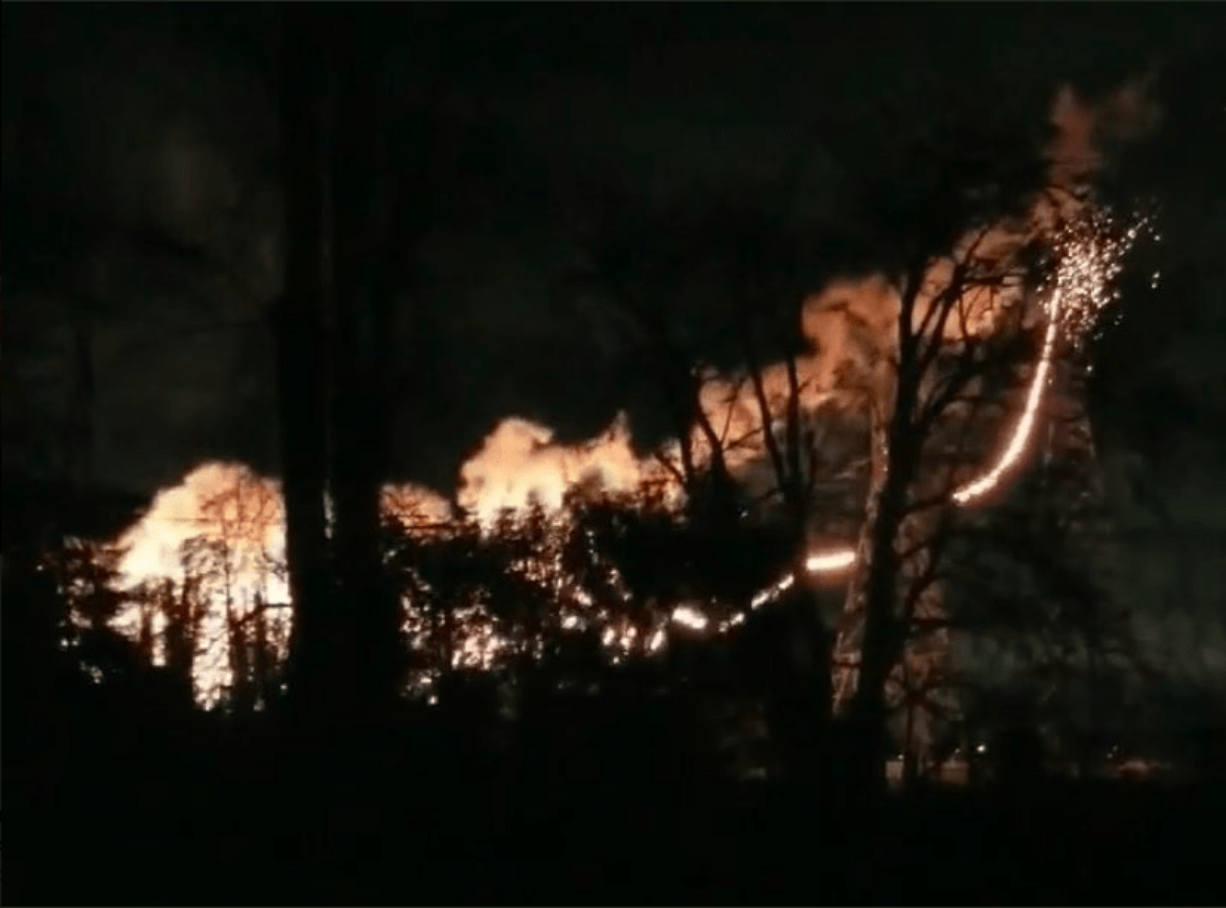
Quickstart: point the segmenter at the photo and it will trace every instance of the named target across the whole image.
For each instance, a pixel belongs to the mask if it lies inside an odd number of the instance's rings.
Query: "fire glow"
[[[1072,346],[1080,345],[1097,326],[1100,316],[1116,298],[1111,286],[1121,269],[1124,256],[1150,224],[1146,218],[1135,218],[1126,229],[1118,232],[1108,211],[1092,208],[1063,230],[1056,241],[1059,258],[1051,290],[1041,352],[1029,384],[1022,413],[1001,453],[989,469],[951,492],[950,501],[963,508],[989,495],[1022,459],[1032,439],[1039,412],[1049,380],[1057,343],[1062,339]],[[805,569],[814,574],[838,573],[854,565],[857,556],[853,547],[816,553],[808,558]],[[794,578],[790,575],[756,596],[752,606],[756,608],[773,599],[792,585]]]
[[[196,673],[201,701],[214,703],[229,681],[224,628],[227,614],[241,618],[257,603],[288,601],[283,572],[271,568],[284,560],[284,528],[279,486],[238,465],[206,464],[186,477],[182,485],[159,493],[147,515],[117,541],[128,549],[120,568],[132,588],[155,578],[168,578],[181,585],[186,580],[181,544],[196,536],[222,543],[222,581],[213,583]],[[535,501],[558,514],[567,487],[596,475],[606,487],[621,491],[660,473],[658,464],[633,458],[626,424],[620,420],[601,439],[575,450],[553,444],[550,432],[518,419],[503,423],[461,471],[461,502],[490,530],[501,513],[521,511]],[[1142,220],[1119,232],[1105,212],[1094,212],[1058,239],[1059,258],[1049,292],[1042,348],[1026,390],[1024,407],[1001,452],[989,468],[950,493],[953,505],[968,507],[993,492],[1022,460],[1033,438],[1058,343],[1079,344],[1094,327],[1113,299],[1109,289],[1125,253],[1146,224]],[[454,516],[447,500],[427,490],[411,486],[386,487],[383,507],[410,527],[446,523]],[[508,642],[484,622],[474,619],[451,657],[454,668],[490,668],[508,649]],[[619,660],[639,648],[649,654],[662,649],[668,634],[661,626],[636,644],[633,629],[604,626],[603,643]],[[809,574],[836,576],[855,565],[856,551],[849,547],[812,551],[804,566]],[[701,610],[684,604],[672,610],[672,623],[691,632],[728,631],[741,621],[712,622]],[[771,603],[797,583],[789,573],[751,598],[751,610]],[[590,593],[578,587],[569,591],[576,605],[586,609],[594,603]],[[589,623],[577,613],[569,612],[560,620],[564,629],[576,629]],[[277,620],[289,622],[288,610],[282,609]],[[130,614],[120,621],[120,627],[134,623]],[[515,457],[504,457],[508,444]]]
[[[128,549],[120,569],[131,588],[162,577],[184,584],[183,542],[201,537],[222,543],[222,582],[209,591],[209,616],[196,673],[202,701],[212,702],[230,680],[221,628],[226,616],[264,603],[288,601],[284,572],[284,525],[279,486],[241,467],[210,463],[189,474],[180,486],[159,493],[146,516],[117,540]],[[1030,216],[1031,228],[1049,235],[1055,222],[1067,225],[1047,238],[1054,254],[1053,278],[1042,292],[1043,338],[1017,420],[991,465],[950,492],[949,502],[962,508],[984,500],[1022,463],[1034,436],[1058,347],[1082,343],[1114,299],[1111,288],[1126,253],[1147,223],[1139,220],[1121,231],[1109,213],[1084,202],[1056,203],[1041,200]],[[576,447],[557,444],[550,429],[517,418],[502,421],[460,471],[456,502],[489,531],[504,512],[522,513],[534,503],[557,515],[570,488],[593,479],[610,491],[629,491],[656,480],[667,484],[672,505],[684,498],[661,461],[679,462],[680,440],[674,440],[647,459],[635,455],[627,422],[620,416],[604,435]],[[801,328],[814,347],[793,360],[807,413],[840,392],[839,375],[844,365],[881,359],[864,353],[888,353],[898,336],[898,295],[881,277],[868,280],[834,282],[804,302]],[[724,426],[726,463],[751,493],[764,458],[765,438],[774,414],[783,411],[792,386],[786,365],[773,363],[760,370],[766,408],[745,377],[707,376],[699,404],[712,424]],[[558,619],[563,630],[597,629],[606,648],[620,659],[633,652],[655,653],[667,645],[668,633],[662,625],[643,631],[601,620],[597,604],[587,589],[558,580],[566,599]],[[445,497],[413,486],[388,486],[383,507],[411,529],[426,524],[447,524],[456,517]],[[1083,120],[1093,117],[1062,92],[1053,119],[1062,130],[1062,159],[1053,177],[1076,172],[1070,161],[1091,162]],[[450,658],[454,667],[489,668],[508,651],[509,643],[478,615]],[[717,623],[693,605],[678,604],[666,621],[690,632],[725,632],[745,621],[743,612]],[[856,565],[856,550],[851,547],[813,550],[804,563],[809,574],[837,576]],[[971,312],[969,333],[979,336],[995,331],[990,300],[969,298],[958,303]],[[751,598],[751,611],[772,602],[795,585],[798,578],[789,573]],[[951,260],[932,265],[918,314],[940,294]],[[1007,255],[1022,245],[1018,232],[1001,226],[990,237]],[[695,424],[690,439],[699,466],[712,456],[709,439]],[[410,614],[405,622],[411,637],[426,634],[424,619]],[[254,513],[244,502],[264,502]]]

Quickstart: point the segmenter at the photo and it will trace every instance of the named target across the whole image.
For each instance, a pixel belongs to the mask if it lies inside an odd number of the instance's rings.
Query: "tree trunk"
[[[804,764],[803,775],[809,778],[822,778],[825,774],[831,737],[833,693],[832,677],[829,671],[833,641],[822,616],[816,594],[808,582],[806,538],[803,533],[793,567],[794,585],[794,656],[797,673],[797,719],[802,725],[796,732],[798,746],[796,755]]]
[[[355,706],[360,703],[374,708],[396,696],[400,671],[400,615],[397,600],[386,580],[380,553],[383,422],[385,418],[376,388],[379,382],[360,366],[366,359],[355,344],[338,357],[347,374],[341,381],[334,402],[333,422],[335,433],[331,472],[335,511],[334,546],[340,600],[338,617],[344,626],[343,673]],[[337,321],[348,322],[353,313],[345,313]]]
[[[830,744],[831,714],[830,635],[822,619],[815,592],[808,586],[804,562],[807,556],[802,535],[793,564],[795,583],[766,613],[756,620],[756,644],[766,661],[757,662],[764,683],[763,700],[772,746],[776,752],[784,775],[792,779],[811,781],[822,778],[828,765],[826,757]]]
[[[329,612],[325,495],[326,477],[324,398],[324,325],[327,249],[324,224],[326,152],[323,127],[324,73],[322,54],[304,9],[289,9],[281,71],[282,169],[286,238],[285,291],[275,310],[282,479],[286,519],[286,548],[290,590],[294,612],[287,667],[288,706],[302,715],[322,705],[327,693],[333,626]]]
[[[898,607],[898,582],[901,564],[896,545],[905,515],[907,492],[915,473],[918,450],[910,429],[909,383],[903,383],[886,432],[881,431],[880,423],[874,432],[874,472],[878,472],[858,552],[859,566],[848,595],[847,616],[860,616],[863,628],[853,691],[838,704],[845,713],[853,745],[850,757],[853,780],[865,788],[866,795],[884,792],[887,749],[886,683],[899,658],[902,640]]]
[[[902,781],[905,788],[911,788],[918,779],[919,771],[919,762],[915,747],[915,718],[916,704],[908,687],[905,704],[906,713],[905,722],[905,732],[903,750],[903,766]],[[906,678],[906,683],[910,684],[910,679]]]
[[[335,512],[333,543],[340,598],[338,617],[344,624],[343,673],[353,704],[377,710],[397,697],[405,655],[400,633],[401,613],[399,602],[384,573],[381,554],[382,485],[386,478],[389,419],[388,386],[394,327],[394,297],[399,260],[409,251],[399,247],[407,238],[394,228],[385,179],[378,122],[373,119],[378,93],[359,60],[338,59],[341,81],[336,176],[336,207],[333,224],[336,276],[332,313],[335,384],[331,404],[331,487]]]
[[[893,546],[898,524],[884,501],[870,534],[871,553],[863,589],[863,632],[855,690],[851,697],[847,713],[854,744],[852,758],[858,764],[853,768],[855,779],[871,791],[884,785],[888,744],[886,719],[885,684],[895,663],[893,639],[897,632],[893,612],[896,596],[897,558]]]
[[[272,670],[273,659],[270,650],[271,644],[269,638],[265,598],[257,593],[254,606],[252,635],[253,647],[251,663],[254,682],[254,690],[257,706],[264,711],[268,711],[275,697]]]

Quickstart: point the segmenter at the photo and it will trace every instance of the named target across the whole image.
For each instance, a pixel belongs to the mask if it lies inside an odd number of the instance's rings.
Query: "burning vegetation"
[[[838,300],[881,300],[882,284],[832,286],[806,304],[804,323],[815,351],[738,379],[710,377],[701,385],[704,424],[721,426],[719,449],[729,473],[752,487],[741,492],[740,538],[703,539],[688,507],[677,440],[645,459],[636,455],[624,420],[588,444],[568,448],[554,443],[549,430],[518,419],[501,423],[461,471],[457,506],[422,488],[387,485],[383,491],[383,558],[400,591],[402,627],[412,664],[405,691],[433,703],[440,678],[452,671],[515,672],[591,640],[610,664],[660,657],[676,635],[707,637],[735,634],[751,613],[775,603],[799,584],[777,530],[778,508],[752,488],[771,456],[762,426],[785,424],[796,397],[813,446],[822,435],[834,440],[840,412],[830,404],[849,391],[823,357],[832,349],[850,351],[858,313],[838,309]],[[158,496],[143,518],[115,542],[115,582],[126,598],[112,619],[156,664],[189,666],[197,702],[266,705],[278,690],[292,622],[286,578],[283,509],[278,484],[238,465],[207,464]],[[1009,330],[1041,334],[1019,402],[989,423],[1013,424],[984,465],[975,466],[965,451],[954,459],[948,502],[963,508],[981,503],[1016,471],[1033,445],[1059,348],[1076,349],[1110,304],[1112,280],[1144,221],[1121,225],[1101,209],[1089,207],[1045,238],[1048,278],[1032,291],[1001,279],[1000,258],[976,258],[987,234],[966,245],[962,258],[936,263],[924,285],[931,299],[916,306],[939,324],[940,355],[959,357]],[[856,549],[812,542],[803,556],[804,585],[845,583],[858,562]],[[853,488],[865,469],[854,461],[830,465],[827,451],[826,474],[804,478]],[[688,455],[697,473],[711,468],[710,436],[695,427]],[[961,431],[978,417],[974,401],[940,416]],[[806,538],[820,538],[825,514],[808,504]],[[804,452],[817,475],[819,450]],[[949,299],[955,279],[968,291]],[[998,283],[1013,296],[983,290]]]
[[[655,363],[658,387],[673,417],[672,439],[647,453],[637,449],[625,416],[587,444],[560,445],[549,428],[516,417],[499,423],[460,470],[453,501],[421,487],[384,485],[379,493],[378,562],[365,573],[382,572],[398,609],[404,664],[401,692],[434,704],[448,676],[475,672],[516,680],[593,656],[607,665],[650,663],[695,640],[732,640],[749,633],[756,613],[800,611],[780,633],[814,678],[829,673],[835,711],[905,713],[908,751],[929,759],[944,724],[963,712],[962,699],[947,696],[956,673],[950,662],[951,578],[943,560],[968,513],[991,512],[1020,480],[1057,398],[1075,397],[1081,347],[1109,310],[1124,255],[1150,223],[1142,218],[1119,220],[1088,193],[1097,111],[1064,92],[1056,103],[1049,169],[1017,199],[994,201],[980,189],[951,207],[949,236],[895,236],[881,257],[898,265],[823,280],[816,293],[793,273],[791,229],[767,212],[721,201],[671,233],[667,267],[692,268],[725,289],[709,303],[722,336],[737,338],[733,367],[702,356],[669,321],[671,281],[638,269],[639,222],[605,206],[574,285],[620,306]],[[142,518],[107,547],[92,547],[105,575],[84,580],[80,565],[61,559],[60,572],[109,595],[73,595],[74,621],[110,624],[135,643],[145,659],[186,680],[198,705],[265,710],[285,691],[302,606],[293,599],[282,485],[237,464],[207,463],[158,495]],[[357,485],[325,501],[325,547],[353,550]],[[327,595],[351,610],[366,587],[351,577]],[[335,470],[354,470],[367,452],[338,446]]]
[[[87,889],[115,902],[265,896],[389,901],[433,891],[449,901],[562,900],[596,892],[724,901],[791,891],[887,902],[922,882],[957,898],[1149,891],[1192,876],[1196,835],[1170,837],[1193,801],[1209,817],[1223,768],[1220,640],[1187,624],[1199,675],[1163,649],[1160,624],[1214,598],[1203,503],[1169,473],[1202,473],[1217,450],[1190,430],[1217,405],[1190,392],[1178,413],[1165,399],[1212,371],[1180,338],[1213,339],[1213,142],[1219,99],[1202,16],[1160,40],[1101,17],[944,17],[930,9],[860,19],[858,12],[658,13],[653,37],[612,11],[420,9],[337,15],[292,6],[249,13],[12,12],[5,66],[6,408],[3,575],[10,675],[20,680],[6,762],[18,825],[9,882],[33,901],[69,900]],[[1120,84],[1144,49],[1155,75]]]

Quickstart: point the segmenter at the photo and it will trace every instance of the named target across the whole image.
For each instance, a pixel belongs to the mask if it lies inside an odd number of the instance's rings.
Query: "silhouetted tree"
[[[1048,427],[1062,429],[1057,443],[1061,454],[1019,480],[1007,499],[985,514],[950,527],[943,571],[945,614],[937,619],[917,622],[919,633],[946,627],[963,649],[964,666],[947,682],[964,685],[962,712],[1000,688],[1030,703],[1028,719],[1054,749],[1051,753],[1084,768],[1100,757],[1083,748],[1124,713],[1125,690],[1155,679],[1155,671],[1142,656],[1129,615],[1112,592],[1111,569],[1113,541],[1092,451],[1068,436],[1087,431],[1082,419],[1061,427],[1059,414],[1052,411]]]
[[[1021,320],[1036,264],[1029,251],[1026,221],[1010,222],[1027,211],[1045,184],[1042,159],[1027,143],[971,129],[904,150],[896,180],[882,180],[869,201],[888,285],[897,295],[888,338],[880,338],[856,381],[868,396],[872,411],[872,483],[841,635],[845,641],[855,630],[845,622],[862,621],[856,668],[839,670],[851,683],[840,682],[835,707],[843,707],[863,751],[854,758],[864,784],[879,791],[884,782],[887,685],[905,652],[909,626],[940,560],[925,538],[942,518],[933,503],[947,502],[952,485],[942,471],[934,489],[930,466],[937,429],[952,417],[966,418],[966,398],[998,386],[988,376],[1008,374],[1016,363],[1034,361]],[[993,323],[986,335],[973,321],[987,312]]]
[[[298,313],[311,324],[295,343],[316,346],[317,362],[305,357],[284,372],[287,383],[298,369],[326,364],[320,398],[310,384],[293,389],[323,409],[312,430],[326,449],[326,464],[313,467],[330,493],[333,509],[328,547],[335,583],[327,620],[331,665],[326,690],[352,714],[359,702],[377,710],[395,698],[404,673],[400,605],[383,569],[380,552],[380,506],[393,427],[390,392],[400,371],[396,356],[407,307],[420,307],[421,271],[417,257],[422,241],[467,208],[474,187],[504,179],[508,149],[489,124],[459,115],[442,85],[453,61],[439,58],[439,43],[415,35],[410,53],[387,35],[379,18],[314,12],[294,14],[289,45],[311,55],[309,82],[287,73],[283,88],[314,98],[313,129],[287,162],[287,193],[304,192],[297,202],[319,235],[301,232],[302,268],[316,270],[319,313]],[[384,90],[403,59],[408,59],[409,76],[394,95]],[[293,108],[299,100],[287,101],[287,123],[311,124]],[[313,623],[295,630],[309,650]],[[445,16],[431,26],[446,27]]]
[[[833,641],[808,590],[810,541],[816,525],[839,523],[829,495],[818,494],[823,472],[833,472],[820,453],[814,402],[820,399],[799,361],[814,354],[801,332],[800,305],[806,293],[826,278],[833,259],[818,260],[788,204],[787,185],[771,185],[676,200],[660,207],[607,189],[594,193],[594,224],[583,244],[589,264],[571,276],[571,287],[609,300],[621,313],[664,400],[677,446],[676,462],[663,450],[656,455],[685,491],[689,525],[682,533],[676,515],[660,514],[663,527],[674,523],[673,536],[687,540],[686,556],[660,560],[676,565],[690,586],[742,607],[788,569],[797,582],[778,610],[793,617],[788,626],[776,622],[775,658],[791,665],[797,690],[785,699],[793,706],[807,702],[808,717],[779,713],[774,720],[782,735],[806,722],[816,727],[809,740],[818,742],[829,719],[831,697],[828,667]],[[784,530],[773,539],[776,574],[765,578],[747,556],[747,542],[766,538],[755,523],[765,521]],[[770,481],[749,488],[734,472],[764,460]]]
[[[736,508],[733,480],[725,459],[725,441],[702,404],[702,391],[705,381],[702,351],[693,306],[694,281],[699,278],[710,253],[690,235],[693,212],[685,201],[657,204],[602,183],[584,188],[579,239],[583,261],[562,279],[567,292],[596,295],[612,304],[624,319],[624,327],[633,335],[640,365],[662,397],[673,437],[678,441],[678,464],[662,457],[662,462],[685,488],[691,509],[708,512],[710,520],[735,520]]]
[[[835,638],[823,618],[808,564],[816,532],[837,532],[847,517],[849,464],[839,462],[825,425],[846,420],[847,414],[825,400],[827,388],[817,386],[800,359],[827,352],[813,347],[818,339],[802,336],[800,314],[804,297],[844,266],[846,250],[813,232],[789,203],[791,179],[758,188],[756,195],[744,191],[715,197],[701,216],[697,233],[705,240],[723,291],[716,306],[740,378],[729,395],[729,418],[737,398],[749,397],[750,427],[740,426],[739,443],[754,446],[769,467],[771,480],[756,507],[779,525],[792,586],[772,605],[776,640],[770,646],[780,667],[769,702],[776,734],[791,741],[791,772],[809,774],[818,770],[829,735],[833,694],[830,666]],[[842,486],[841,494],[822,494],[831,480]]]
[[[286,249],[284,291],[273,312],[277,346],[277,377],[282,485],[285,502],[287,565],[294,617],[287,668],[290,703],[303,713],[325,708],[336,676],[331,664],[337,623],[333,619],[328,570],[325,499],[327,485],[324,333],[330,240],[327,215],[328,117],[328,73],[323,31],[317,19],[305,10],[288,10],[285,17],[279,74],[283,195]]]

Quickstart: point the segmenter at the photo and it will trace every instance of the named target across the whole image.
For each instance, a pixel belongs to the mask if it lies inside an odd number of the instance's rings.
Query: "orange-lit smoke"
[[[620,416],[602,436],[577,446],[566,446],[554,443],[552,429],[518,418],[502,421],[485,440],[481,448],[460,470],[459,504],[488,526],[505,510],[523,511],[535,500],[546,510],[555,511],[561,507],[567,490],[582,482],[595,481],[610,491],[628,491],[660,468],[638,458],[633,451],[628,424]]]
[[[1146,94],[1149,78],[1127,84],[1099,106],[1087,104],[1068,86],[1058,92],[1050,117],[1056,132],[1047,150],[1050,162],[1049,181],[1055,192],[1041,194],[1034,202],[1026,223],[998,224],[983,233],[963,237],[951,257],[932,263],[915,307],[913,327],[917,329],[929,305],[948,285],[955,266],[973,252],[974,259],[1007,264],[1033,236],[1047,240],[1055,253],[1055,269],[1046,291],[1044,338],[1018,421],[990,467],[951,493],[953,503],[968,506],[993,491],[1022,459],[1030,443],[1059,340],[1076,345],[1095,327],[1103,311],[1116,299],[1112,285],[1132,244],[1150,224],[1141,218],[1119,231],[1109,212],[1094,206],[1081,191],[1102,162],[1100,147],[1105,142],[1134,139],[1157,126],[1160,110]],[[880,278],[835,284],[806,304],[806,334],[851,361],[855,347],[872,348],[887,356],[896,348],[900,299],[893,287]],[[998,316],[1022,300],[1020,285],[1006,285],[1006,291],[975,286],[957,302],[963,318],[949,320],[943,341],[959,341],[966,334],[977,337],[996,329]],[[856,560],[854,547],[823,551],[806,565],[813,574],[846,571]],[[791,586],[795,579],[790,574],[754,598],[753,607],[760,606]],[[869,375],[868,386],[884,391]]]
[[[950,285],[956,266],[973,258],[985,280],[970,280],[956,305],[959,315],[945,323],[942,340],[950,342],[991,334],[1014,307],[1027,303],[1021,282],[994,281],[1015,268],[1015,258],[1036,235],[1050,237],[1060,224],[1085,217],[1087,203],[1074,190],[1084,185],[1101,162],[1101,143],[1134,138],[1155,126],[1159,112],[1146,95],[1147,79],[1128,84],[1098,105],[1088,104],[1067,86],[1057,93],[1050,116],[1055,132],[1047,150],[1050,161],[1049,183],[1057,192],[1040,194],[1026,216],[963,236],[947,256],[934,258],[923,278],[913,311],[913,328],[918,328],[929,308]],[[803,301],[801,327],[812,348],[793,360],[801,387],[800,408],[810,413],[831,397],[865,395],[880,400],[886,395],[889,357],[897,349],[898,318],[901,302],[897,286],[882,275],[833,281]],[[528,489],[536,489],[545,504],[559,504],[566,488],[584,472],[600,471],[612,487],[625,488],[653,464],[634,461],[625,422],[619,421],[602,437],[572,449],[550,445],[551,431],[512,418],[495,429],[483,450],[464,469],[467,505],[485,513],[502,506],[523,506]],[[1078,285],[1076,301],[1064,290],[1053,292],[1047,308],[1054,314],[1063,305],[1065,326],[1045,329],[1044,353],[1037,365],[1023,415],[996,463],[954,497],[963,504],[981,497],[1022,457],[1050,367],[1048,363],[1058,331],[1088,330],[1092,321],[1076,313],[1097,315],[1113,270],[1100,268],[1091,275],[1101,286]],[[744,375],[710,376],[699,394],[704,414],[723,440],[727,465],[752,483],[748,470],[764,458],[764,419],[755,388]],[[767,423],[784,412],[792,389],[785,363],[765,365],[760,374],[768,406]],[[1076,249],[1067,244],[1058,250],[1063,271],[1085,270],[1084,261],[1103,266],[1102,257],[1084,244]],[[706,434],[696,425],[690,432],[691,446],[700,465],[712,455]],[[846,552],[830,553],[833,571],[846,568]],[[676,441],[661,452],[678,462]],[[1126,249],[1113,248],[1110,253],[1118,258]],[[748,488],[751,495],[768,489]],[[483,482],[469,483],[470,474]]]
[[[1161,108],[1150,93],[1154,77],[1152,73],[1127,82],[1098,105],[1089,103],[1068,86],[1063,86],[1057,93],[1050,117],[1055,133],[1048,149],[1053,184],[1065,187],[1088,184],[1104,161],[1104,148],[1112,144],[1135,140],[1154,130],[1161,120]]]
[[[976,257],[1002,270],[1037,232],[1053,241],[1058,259],[1052,284],[1033,300],[1023,300],[1021,286],[972,290],[959,303],[966,320],[950,319],[943,340],[958,341],[964,330],[975,337],[996,330],[998,315],[1016,303],[1034,304],[1044,319],[1044,340],[1018,420],[991,466],[952,493],[954,503],[968,505],[996,487],[1023,458],[1041,405],[1056,344],[1085,334],[1111,299],[1108,288],[1137,229],[1113,240],[1105,239],[1108,222],[1071,191],[1041,195],[1027,217],[963,239],[948,256],[932,262],[917,301],[916,320],[948,285],[955,263],[974,250]],[[289,599],[283,575],[267,568],[284,557],[284,527],[278,485],[234,464],[208,464],[191,473],[180,486],[159,493],[146,516],[122,536],[129,549],[121,570],[132,584],[158,576],[182,580],[181,544],[196,535],[230,540],[247,606],[257,590],[265,602]],[[604,434],[581,445],[556,444],[552,430],[516,417],[502,421],[460,471],[457,503],[488,527],[504,509],[521,512],[535,500],[548,510],[559,510],[568,488],[592,480],[613,491],[631,490],[645,480],[668,477],[656,458],[637,458],[626,419],[619,417]],[[889,375],[882,371],[896,348],[900,299],[896,287],[883,276],[831,282],[803,302],[800,324],[813,349],[795,359],[802,411],[811,412],[833,396],[881,397]],[[1067,191],[1083,184],[1098,165],[1102,139],[1127,139],[1155,125],[1157,115],[1142,82],[1126,86],[1101,105],[1087,105],[1068,88],[1057,94],[1050,119],[1057,130],[1050,148],[1052,185]],[[791,388],[786,364],[767,365],[760,373],[770,412],[764,421],[754,386],[743,376],[710,376],[699,396],[704,413],[724,440],[728,466],[743,478],[764,459],[764,431],[785,408]],[[386,488],[384,506],[409,524],[450,521],[452,508],[443,497],[411,486]],[[847,571],[856,560],[853,548],[813,551],[806,568],[815,574]],[[206,652],[201,656],[205,687],[225,684],[225,664]],[[767,603],[796,582],[790,574],[754,597],[753,608]],[[675,623],[693,629],[708,622],[687,606],[674,613]],[[690,438],[699,463],[711,454],[705,434],[695,427]],[[1081,233],[1050,237],[1057,224],[1080,222]],[[651,633],[649,653],[664,645],[663,628]],[[672,441],[659,454],[677,461],[678,442]],[[474,645],[484,653],[496,642],[484,639]],[[610,631],[628,647],[628,633]],[[251,496],[265,505],[238,505]]]

